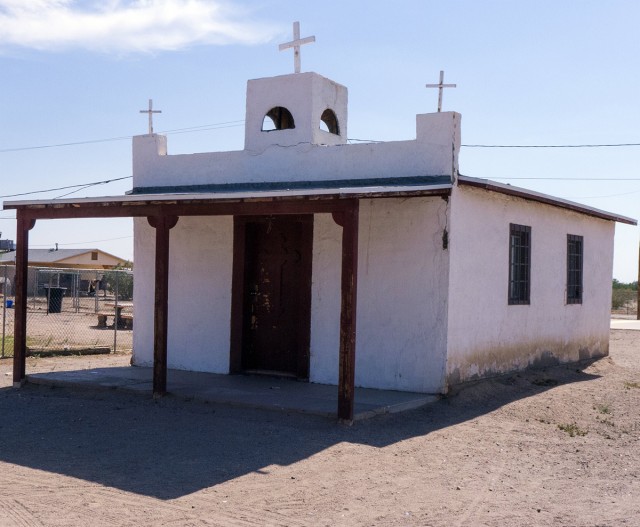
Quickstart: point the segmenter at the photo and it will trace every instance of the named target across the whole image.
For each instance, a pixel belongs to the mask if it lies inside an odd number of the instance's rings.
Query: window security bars
[[[531,227],[522,225],[510,224],[509,261],[509,305],[530,304],[530,273],[531,233]]]
[[[583,236],[568,234],[567,237],[567,304],[582,304],[583,280]]]

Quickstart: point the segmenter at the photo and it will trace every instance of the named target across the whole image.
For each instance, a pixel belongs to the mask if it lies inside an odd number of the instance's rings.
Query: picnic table
[[[110,302],[103,305],[107,308],[110,308],[114,311],[103,311],[97,313],[98,319],[98,326],[103,328],[108,327],[107,325],[108,317],[114,317],[114,325],[119,329],[133,329],[133,313],[123,313],[124,310],[133,308],[133,303],[129,302]]]

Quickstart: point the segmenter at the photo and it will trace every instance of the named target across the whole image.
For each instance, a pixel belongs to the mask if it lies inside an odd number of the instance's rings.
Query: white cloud
[[[196,44],[254,44],[268,41],[278,29],[267,24],[249,22],[244,12],[223,0],[0,0],[0,46],[15,45],[40,50],[60,50],[78,48],[106,52],[148,52],[179,49]]]

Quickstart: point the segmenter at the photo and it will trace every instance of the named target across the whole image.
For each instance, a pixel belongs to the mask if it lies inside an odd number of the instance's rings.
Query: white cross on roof
[[[300,73],[301,67],[300,50],[300,46],[306,44],[315,42],[315,36],[306,37],[301,39],[300,36],[300,25],[298,21],[293,23],[293,41],[279,45],[279,52],[290,48],[294,49],[294,73]]]
[[[149,122],[148,127],[148,134],[151,135],[153,134],[153,124],[152,115],[155,113],[162,113],[162,111],[158,110],[153,110],[153,103],[152,99],[149,99],[149,103],[148,110],[140,110],[140,113],[147,113],[148,115]]]
[[[437,111],[441,113],[443,88],[455,88],[457,84],[444,84],[444,71],[440,70],[440,80],[438,84],[426,84],[426,88],[439,88],[438,105]]]

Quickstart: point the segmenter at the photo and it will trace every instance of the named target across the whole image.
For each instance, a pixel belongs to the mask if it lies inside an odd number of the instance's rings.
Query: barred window
[[[510,224],[509,261],[509,305],[530,304],[530,264],[531,242],[531,227],[522,225]]]
[[[567,237],[567,304],[582,304],[583,279],[583,236],[568,234]]]

